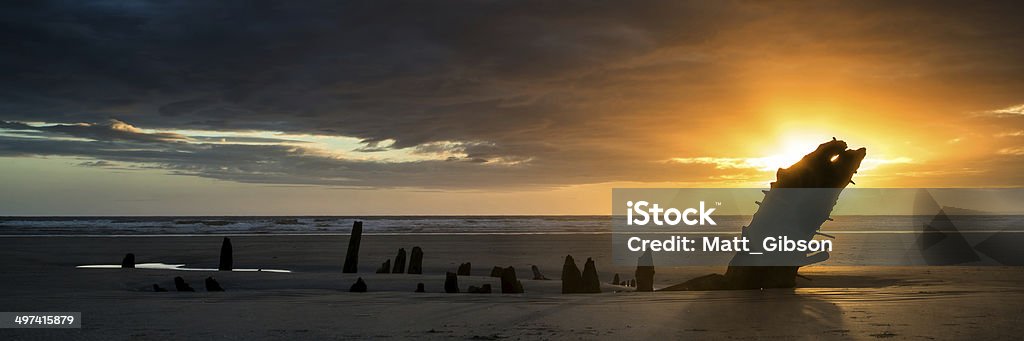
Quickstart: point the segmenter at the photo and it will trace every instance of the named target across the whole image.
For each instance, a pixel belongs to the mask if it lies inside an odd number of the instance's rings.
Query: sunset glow
[[[171,183],[208,196],[237,188],[268,200],[251,211],[342,213],[387,211],[382,205],[357,198],[370,191],[407,204],[403,209],[435,212],[434,203],[474,201],[472,212],[567,213],[607,213],[591,202],[539,212],[525,203],[556,201],[557,196],[590,198],[616,186],[681,186],[728,187],[768,185],[777,169],[788,166],[821,143],[836,138],[867,149],[858,187],[1016,187],[1024,185],[1023,94],[1019,20],[981,6],[966,11],[895,5],[880,10],[871,4],[848,3],[835,6],[804,4],[691,4],[666,2],[633,14],[601,7],[586,15],[560,9],[540,16],[500,15],[468,32],[464,16],[394,17],[354,30],[354,21],[299,7],[292,17],[270,22],[240,15],[238,24],[177,29],[161,25],[183,13],[220,13],[192,3],[165,7],[70,6],[68,19],[41,18],[24,25],[54,39],[11,47],[28,53],[11,57],[7,97],[0,106],[0,177],[16,186],[16,196],[38,199],[0,201],[7,214],[40,212],[42,194],[70,190],[108,199],[102,210],[154,200],[153,211],[188,212],[207,208],[168,199],[139,185],[116,182],[95,190],[81,184],[137,176],[141,183]],[[314,196],[339,204],[317,207],[288,199]],[[78,201],[68,212],[87,214],[102,207]],[[152,24],[140,26],[118,22],[106,26],[108,15]],[[41,167],[61,176],[43,181],[32,171]],[[490,193],[494,200],[472,200],[469,193]],[[85,36],[65,27],[94,27]],[[409,200],[408,192],[432,198],[424,201]],[[373,8],[348,8],[343,16]],[[237,30],[267,24],[257,32]]]

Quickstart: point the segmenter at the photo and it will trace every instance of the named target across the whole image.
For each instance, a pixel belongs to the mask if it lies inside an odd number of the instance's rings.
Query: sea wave
[[[365,234],[530,234],[603,233],[622,232],[622,229],[613,229],[611,216],[289,216],[203,216],[199,217],[0,217],[0,235],[185,235],[208,234],[349,234],[354,221],[362,221]],[[923,222],[927,222],[929,217],[897,216],[839,216],[823,225],[821,230],[837,233],[852,233],[860,231],[919,231]],[[953,217],[959,231],[1020,230],[1024,227],[1024,216],[1007,216]],[[750,216],[718,216],[715,231],[735,232],[750,221]],[[687,232],[687,228],[651,226],[647,232]]]

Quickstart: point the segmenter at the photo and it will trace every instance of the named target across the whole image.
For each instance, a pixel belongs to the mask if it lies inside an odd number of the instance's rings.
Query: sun
[[[766,171],[774,171],[780,168],[786,168],[797,162],[805,155],[813,151],[822,143],[829,141],[833,137],[823,137],[812,134],[800,133],[793,133],[789,134],[784,134],[778,143],[767,148],[770,152],[763,156],[748,159],[747,163],[759,170]]]

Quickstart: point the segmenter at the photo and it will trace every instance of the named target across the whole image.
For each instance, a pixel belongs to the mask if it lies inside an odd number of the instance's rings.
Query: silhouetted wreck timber
[[[586,261],[582,275],[582,293],[601,293],[600,282],[595,263],[589,256]]]
[[[445,280],[444,287],[446,293],[459,293],[460,291],[458,283],[458,279],[457,274],[450,272],[446,272],[446,276]]]
[[[349,291],[352,292],[367,292],[367,285],[364,280],[360,277],[359,277],[355,283],[350,287]]]
[[[390,258],[381,264],[381,265],[376,271],[376,273],[381,274],[386,274],[391,272],[391,260]]]
[[[471,276],[471,264],[472,263],[469,262],[460,264],[457,270],[457,275],[462,276]]]
[[[404,248],[400,248],[396,256],[392,272],[398,274],[405,273],[406,257],[406,252]]]
[[[422,274],[422,268],[423,252],[420,247],[417,246],[412,249],[407,274]]]
[[[362,229],[362,221],[354,221],[351,233],[343,269],[343,273],[354,273],[358,272],[358,258]]]
[[[122,260],[121,267],[122,268],[135,268],[135,255],[132,253],[126,253]]]
[[[226,237],[222,240],[222,245],[220,253],[220,259],[218,269],[220,271],[233,271],[233,252],[231,243],[230,238]]]
[[[574,258],[570,255],[566,255],[563,266],[561,279],[562,281],[562,294],[582,293],[583,289],[583,281],[581,273],[579,269],[575,263]]]
[[[834,139],[820,145],[816,149],[788,168],[778,170],[776,181],[771,183],[771,190],[765,193],[765,197],[749,225],[740,232],[752,242],[756,251],[760,251],[759,241],[768,236],[785,236],[792,240],[810,240],[814,238],[821,226],[829,217],[842,189],[853,183],[852,178],[866,155],[866,149],[849,150],[845,142]],[[738,252],[733,258],[725,274],[702,276],[661,290],[713,290],[779,288],[791,288],[796,286],[795,281],[799,267],[826,260],[829,256],[827,252],[809,253],[793,259],[784,258],[784,265],[773,264],[779,259],[760,254],[752,255],[746,252]],[[812,189],[816,190],[795,191],[786,189]],[[792,252],[778,257],[792,257]]]
[[[193,292],[195,291],[182,277],[178,276],[174,278],[175,287],[177,291],[184,292]]]
[[[205,280],[205,286],[207,291],[210,292],[221,292],[225,291],[213,277],[207,277]]]
[[[480,287],[474,286],[470,286],[467,290],[468,293],[474,293],[487,294],[492,293],[492,288],[491,284],[484,284]]]
[[[550,280],[544,276],[536,265],[532,265],[531,268],[533,275],[533,280]]]
[[[524,292],[522,284],[517,278],[515,269],[511,265],[503,270],[501,278],[501,283],[502,293],[509,294],[507,293],[518,294]]]
[[[653,258],[653,256],[650,249],[639,257],[636,270],[635,271],[635,279],[630,281],[630,286],[636,287],[636,291],[645,292],[653,291],[653,281],[655,273]]]

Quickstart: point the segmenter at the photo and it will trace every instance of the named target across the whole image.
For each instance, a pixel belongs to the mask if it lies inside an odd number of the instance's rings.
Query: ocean
[[[0,217],[0,235],[193,235],[216,234],[349,234],[354,220],[363,221],[364,234],[375,235],[404,234],[596,234],[625,232],[623,227],[613,229],[611,216],[208,216],[138,217],[134,216],[112,217],[66,217]],[[926,222],[932,217],[898,216],[837,216],[822,225],[822,232],[830,234],[883,233],[920,233],[922,222]],[[1024,224],[1024,215],[985,215],[981,216],[951,216],[959,232],[1018,232]],[[735,233],[750,221],[750,216],[724,216],[715,217],[719,224],[713,230],[723,233]],[[653,226],[645,228],[645,233],[653,232],[670,234],[685,233],[694,228],[682,226],[661,228]]]

